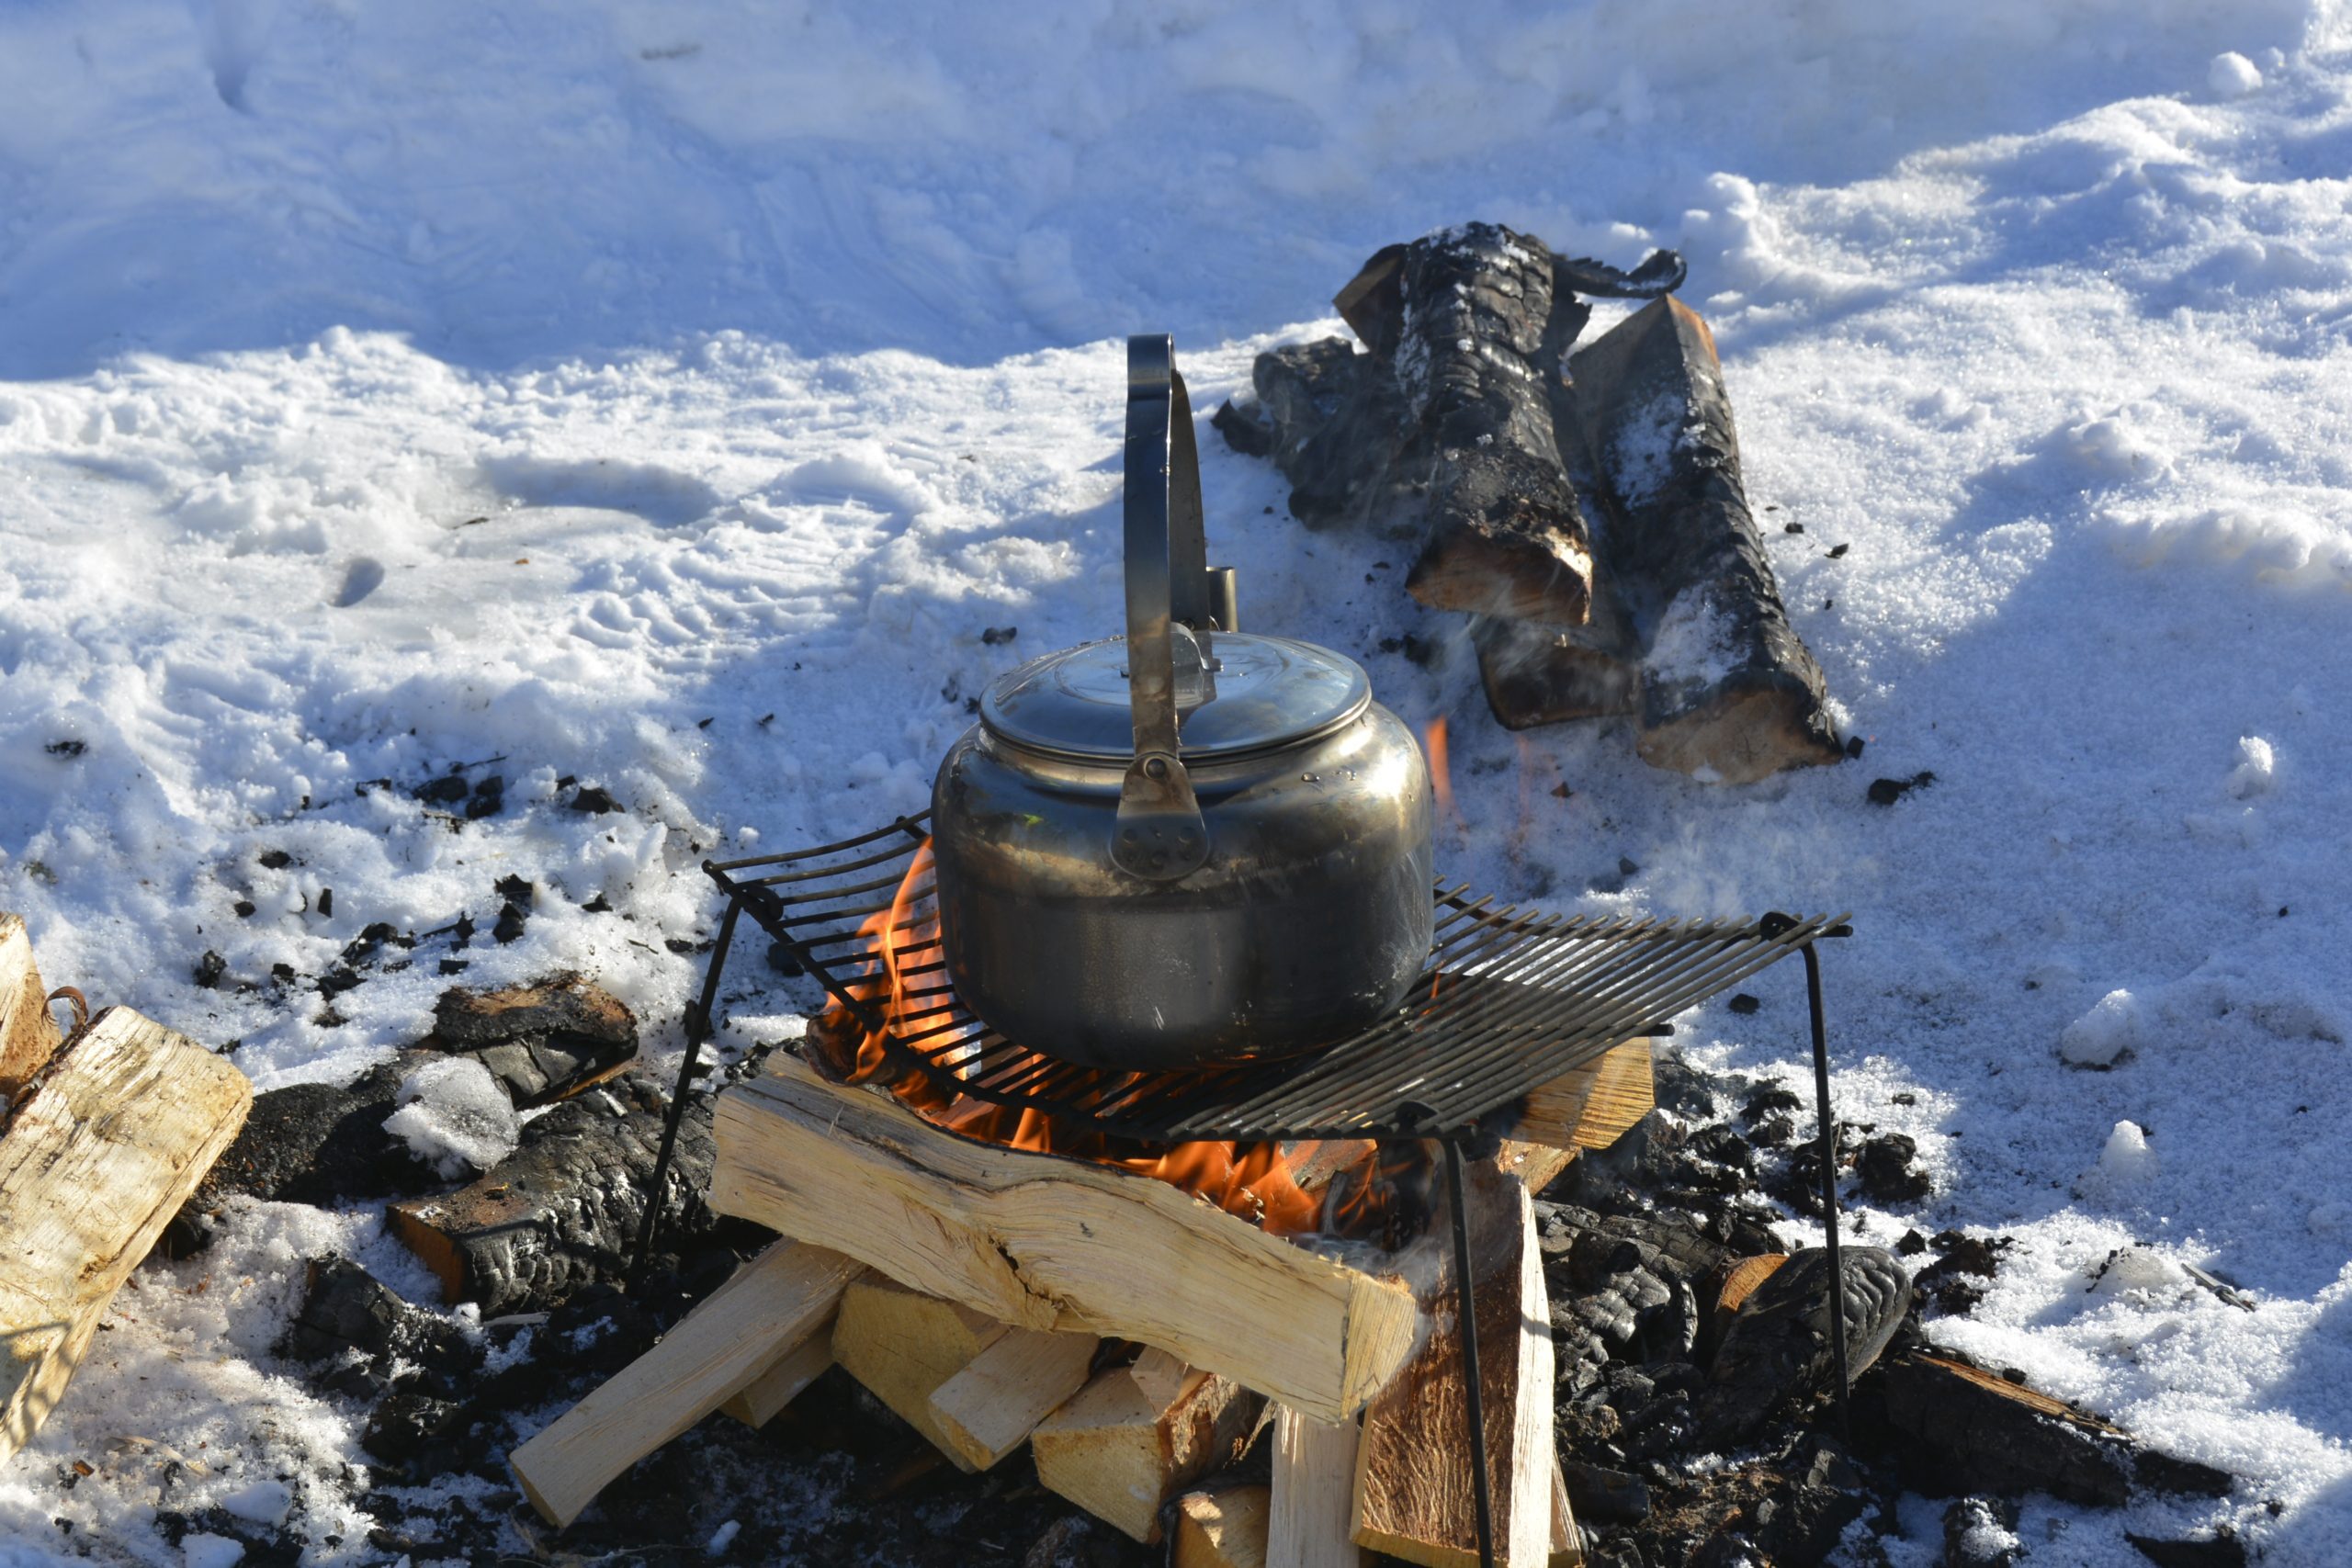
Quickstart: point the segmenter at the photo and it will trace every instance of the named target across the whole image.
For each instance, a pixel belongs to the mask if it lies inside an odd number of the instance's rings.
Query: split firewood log
[[[1638,753],[1653,765],[1734,783],[1752,782],[1791,766],[1834,762],[1842,757],[1818,664],[1792,627],[1744,491],[1736,435],[1712,335],[1701,317],[1676,299],[1661,299],[1621,322],[1570,360],[1571,384],[1554,401],[1574,409],[1570,422],[1587,445],[1609,525],[1606,564],[1643,653]]]
[[[1509,1136],[1517,1141],[1565,1151],[1608,1149],[1656,1106],[1653,1042],[1645,1036],[1614,1046],[1592,1061],[1530,1091]],[[1544,1184],[1530,1182],[1531,1191]]]
[[[1908,1481],[1930,1493],[1978,1492],[2002,1494],[2045,1491],[2066,1501],[2095,1506],[2118,1506],[2129,1499],[2133,1444],[2128,1433],[2108,1422],[1996,1373],[1915,1348],[1890,1359],[1876,1380],[1891,1444]]]
[[[1043,1421],[1087,1383],[1101,1340],[1091,1334],[1011,1328],[930,1394],[930,1418],[956,1458],[971,1470],[987,1470],[1018,1449]]]
[[[553,1525],[569,1525],[606,1485],[635,1463],[745,1390],[831,1320],[845,1287],[862,1272],[857,1263],[835,1254],[791,1241],[779,1241],[734,1274],[650,1350],[510,1455],[510,1462],[535,1508]]]
[[[1231,1460],[1235,1442],[1250,1431],[1264,1402],[1231,1380],[1177,1364],[1172,1380],[1154,1361],[1140,1378],[1128,1368],[1108,1368],[1035,1427],[1029,1438],[1039,1483],[1141,1542],[1155,1542],[1160,1536],[1162,1504],[1200,1476]]]
[[[1496,1560],[1509,1568],[1543,1568],[1551,1559],[1555,1457],[1554,1438],[1554,1359],[1547,1298],[1532,1204],[1524,1188],[1509,1181],[1494,1200],[1516,1213],[1496,1213],[1505,1235],[1478,1271],[1472,1320],[1476,1325]],[[1426,1568],[1474,1568],[1479,1562],[1475,1495],[1467,1438],[1468,1403],[1462,1365],[1462,1315],[1457,1305],[1396,1381],[1365,1410],[1354,1471],[1354,1542]]]
[[[718,1097],[717,1164],[708,1184],[711,1208],[849,1253],[912,1287],[1020,1327],[1090,1331],[1156,1345],[1298,1407],[1336,1416],[1359,1409],[1410,1356],[1420,1310],[1405,1280],[1370,1275],[1261,1230],[1162,1181],[1108,1167],[978,1143],[943,1133],[885,1093],[831,1084],[800,1060],[778,1056],[763,1074]],[[1260,1303],[1247,1336],[1231,1332],[1235,1300]]]
[[[56,1049],[60,1039],[47,1006],[47,996],[23,921],[14,914],[0,910],[0,1108],[28,1083]]]
[[[843,1294],[832,1336],[832,1359],[884,1404],[965,1470],[984,1468],[964,1458],[941,1429],[931,1408],[932,1394],[972,1364],[978,1356],[1010,1331],[1006,1325],[970,1308],[920,1292],[876,1274],[854,1280]]]
[[[1263,1483],[1241,1483],[1188,1493],[1178,1501],[1170,1555],[1170,1568],[1266,1568],[1271,1488]]]
[[[116,1292],[236,1132],[252,1100],[252,1086],[232,1064],[127,1008],[107,1008],[79,1030],[22,1090],[0,1148],[0,1461],[28,1441],[64,1393]]]

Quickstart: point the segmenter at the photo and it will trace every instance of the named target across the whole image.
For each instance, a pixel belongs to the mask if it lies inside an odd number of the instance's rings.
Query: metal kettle
[[[1351,659],[1308,643],[1238,631],[1233,572],[1207,567],[1193,412],[1167,336],[1130,338],[1125,457],[1125,634],[1032,660],[990,684],[975,726],[950,749],[934,780],[933,835],[944,959],[961,1002],[1008,1040],[1086,1066],[1149,1071],[1306,1051],[1354,1032],[1396,1007],[1426,961],[1432,935],[1432,807],[1428,768],[1409,730],[1372,697],[1368,676]]]

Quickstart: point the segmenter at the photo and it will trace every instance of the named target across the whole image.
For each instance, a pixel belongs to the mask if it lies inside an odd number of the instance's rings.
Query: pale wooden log
[[[642,1356],[508,1456],[525,1493],[542,1517],[560,1527],[569,1524],[611,1483],[639,1460],[681,1434],[770,1371],[831,1318],[846,1285],[860,1271],[858,1264],[838,1253],[792,1241],[779,1241],[738,1271]]]
[[[1263,1401],[1230,1380],[1196,1371],[1189,1374],[1177,1396],[1164,1404],[1148,1397],[1126,1369],[1112,1369],[1099,1374],[1082,1390],[1038,1425],[1029,1438],[1039,1483],[1141,1542],[1159,1539],[1161,1504],[1193,1480],[1228,1460],[1238,1438],[1250,1431]]]
[[[721,1413],[755,1428],[764,1426],[834,1364],[831,1347],[832,1322],[830,1318],[797,1348],[720,1406]]]
[[[1651,1042],[1645,1037],[1620,1044],[1589,1064],[1530,1092],[1524,1108],[1510,1134],[1513,1139],[1566,1150],[1606,1149],[1656,1106]]]
[[[127,1008],[102,1011],[54,1055],[32,1082],[0,1143],[0,1386],[7,1391],[0,1425],[0,1461],[22,1449],[58,1404],[117,1292],[240,1128],[253,1100],[251,1084],[229,1061]]]
[[[1479,1561],[1458,1307],[1395,1383],[1367,1408],[1354,1476],[1354,1540],[1359,1544],[1428,1568],[1476,1568]],[[1496,1552],[1507,1568],[1544,1568],[1552,1550],[1554,1446],[1553,1355],[1547,1303],[1532,1201],[1521,1186],[1507,1198],[1517,1210],[1516,1240],[1480,1272],[1475,1306]]]
[[[46,1002],[47,995],[24,923],[17,915],[0,910],[0,1108],[29,1081],[58,1048],[59,1036]]]
[[[969,1366],[983,1352],[1009,1332],[1007,1325],[961,1304],[910,1289],[890,1279],[870,1275],[854,1281],[843,1292],[831,1339],[834,1361],[960,1467],[968,1471],[982,1468],[966,1457],[934,1420],[932,1394]]]
[[[848,1253],[909,1285],[1020,1327],[1079,1329],[1149,1343],[1310,1413],[1338,1417],[1356,1411],[1403,1365],[1413,1348],[1419,1311],[1406,1283],[1374,1277],[1294,1246],[1152,1178],[1073,1159],[985,1145],[942,1133],[877,1091],[832,1086],[796,1058],[780,1058],[770,1075],[720,1095],[711,1207]]]
[[[1021,1446],[1042,1420],[1082,1388],[1088,1381],[1100,1338],[1090,1334],[1011,1329],[931,1394],[931,1418],[951,1450],[975,1470],[987,1470]]]
[[[1194,1370],[1171,1354],[1157,1348],[1146,1347],[1127,1371],[1145,1397],[1157,1408],[1165,1408],[1175,1401],[1190,1385],[1195,1375]]]
[[[1365,1555],[1353,1539],[1352,1482],[1361,1434],[1357,1422],[1318,1423],[1286,1406],[1279,1408],[1274,1424],[1267,1555],[1268,1568],[1360,1568]]]
[[[1243,1483],[1215,1490],[1188,1493],[1178,1501],[1170,1568],[1268,1568],[1268,1536],[1271,1487],[1261,1483]]]
[[[1551,1494],[1551,1546],[1548,1568],[1579,1568],[1584,1560],[1580,1532],[1575,1523],[1572,1506],[1562,1469],[1555,1453],[1552,1467]]]

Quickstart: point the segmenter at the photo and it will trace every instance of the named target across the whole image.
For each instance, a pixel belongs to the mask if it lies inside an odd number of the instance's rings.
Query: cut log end
[[[1592,559],[1589,551],[1558,522],[1526,509],[1517,511],[1507,528],[1470,524],[1435,527],[1407,577],[1407,592],[1427,607],[1571,626],[1586,624],[1591,614]]]
[[[1630,715],[1640,707],[1642,681],[1639,660],[1582,643],[1572,629],[1536,622],[1482,615],[1472,623],[1472,639],[1477,653],[1482,683],[1492,714],[1505,728],[1517,730],[1574,719]]]
[[[1149,1394],[1125,1368],[1114,1368],[1098,1374],[1080,1392],[1036,1426],[1029,1440],[1040,1484],[1143,1543],[1160,1539],[1162,1504],[1195,1479],[1229,1461],[1237,1440],[1251,1428],[1263,1401],[1228,1380],[1196,1371],[1187,1374],[1178,1393],[1164,1403]]]
[[[1726,784],[1750,784],[1793,767],[1835,764],[1846,756],[1816,692],[1801,680],[1757,671],[1753,681],[1727,684],[1677,712],[1645,723],[1636,741],[1637,753],[1651,765]]]

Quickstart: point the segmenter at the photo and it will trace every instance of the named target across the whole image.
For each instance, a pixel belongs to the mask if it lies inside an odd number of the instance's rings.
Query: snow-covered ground
[[[2242,1480],[2227,1500],[2026,1509],[2035,1563],[2137,1562],[2122,1536],[2233,1524],[2276,1564],[2341,1562],[2352,1516],[2352,1145],[2342,1095],[2352,1016],[2352,26],[2331,0],[1992,0],[1962,9],[1856,0],[1655,0],[1640,6],[1073,1],[978,7],[117,0],[0,9],[0,905],[26,914],[48,975],[227,1046],[262,1087],[351,1073],[423,1031],[449,939],[327,1003],[305,983],[372,922],[420,932],[473,916],[469,982],[582,966],[636,1006],[666,1052],[713,913],[695,864],[716,846],[775,848],[918,805],[973,692],[1020,660],[1115,627],[1120,334],[1170,329],[1202,407],[1245,385],[1257,349],[1337,328],[1321,303],[1378,244],[1485,216],[1623,265],[1677,245],[1722,348],[1749,466],[1789,604],[1868,750],[1861,762],[1725,790],[1643,768],[1620,728],[1497,729],[1454,625],[1405,600],[1399,541],[1299,528],[1272,468],[1203,443],[1214,555],[1240,567],[1249,621],[1353,652],[1408,720],[1451,717],[1457,818],[1443,831],[1448,868],[1557,907],[1690,913],[1851,908],[1858,934],[1826,955],[1844,1112],[1918,1138],[1938,1192],[1866,1234],[1959,1225],[2018,1238],[1986,1302],[1932,1332]],[[184,1561],[152,1528],[156,1506],[285,1509],[323,1562],[365,1551],[320,1472],[360,1456],[347,1421],[267,1356],[307,1251],[339,1246],[422,1295],[371,1218],[251,1210],[206,1258],[142,1273],[63,1409],[0,1477],[0,1562]],[[1801,987],[1768,975],[1761,1012],[1683,1020],[1695,1058],[1751,1072],[1801,1069]],[[410,792],[457,763],[506,780],[503,813],[461,826]],[[500,877],[540,886],[525,937],[492,943]],[[1935,1561],[1941,1506],[1917,1502],[1895,1561]],[[782,999],[736,1000],[736,1039],[787,1029]],[[1872,777],[1937,775],[1891,809],[1864,804]],[[1427,669],[1379,646],[1409,630],[1447,648]],[[607,789],[625,811],[574,811],[563,778]],[[2233,1280],[2251,1311],[2190,1282],[2184,1261]]]

